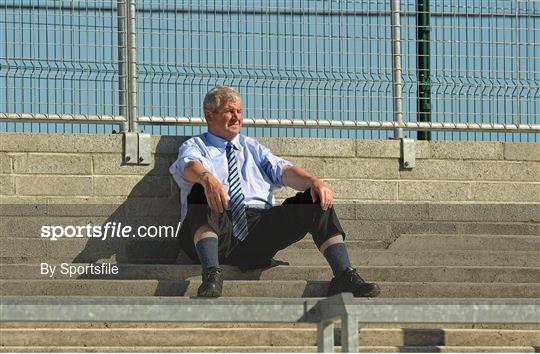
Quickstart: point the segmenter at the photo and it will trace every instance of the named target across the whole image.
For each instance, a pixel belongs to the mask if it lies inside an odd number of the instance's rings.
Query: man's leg
[[[222,290],[223,280],[221,268],[219,266],[218,236],[215,232],[209,225],[205,224],[200,227],[196,231],[193,239],[197,254],[202,266],[202,283],[198,290],[197,296],[201,297],[217,297],[221,296]]]
[[[187,214],[180,231],[180,241],[182,249],[195,261],[199,260],[202,267],[202,276],[203,282],[198,290],[198,296],[209,297],[216,297],[221,296],[222,286],[223,280],[221,268],[219,266],[219,259],[227,257],[236,246],[237,242],[232,236],[232,226],[227,213],[217,213],[210,210],[207,203],[203,187],[199,184],[195,184],[192,189],[188,197],[188,209]]]
[[[322,244],[319,250],[325,257],[332,269],[334,276],[329,285],[327,296],[331,296],[343,292],[352,292],[354,296],[371,297],[377,296],[381,291],[377,284],[365,282],[351,265],[346,246],[341,235],[337,235],[329,238]]]
[[[198,257],[201,263],[202,268],[205,269],[213,267],[219,267],[218,240],[218,236],[212,228],[208,225],[203,225],[195,232],[193,241],[195,246]]]
[[[324,256],[329,264],[335,277],[340,275],[349,268],[351,268],[351,265],[348,254],[347,249],[344,243],[343,237],[340,233],[327,239],[319,248],[320,251]]]
[[[333,207],[324,212],[318,203],[313,203],[308,190],[285,200],[283,204],[273,208],[264,213],[253,234],[245,245],[244,253],[265,252],[266,257],[272,257],[279,251],[300,240],[309,232],[313,237],[315,243],[330,265],[334,274],[329,290],[329,296],[342,292],[351,292],[356,296],[376,296],[380,291],[376,284],[366,283],[351,266],[346,246],[343,241],[345,234]]]

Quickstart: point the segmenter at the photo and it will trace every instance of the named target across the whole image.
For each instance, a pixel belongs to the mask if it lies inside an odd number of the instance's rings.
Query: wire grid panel
[[[264,0],[253,2],[234,0],[216,0],[212,2],[136,0],[136,18],[139,116],[201,117],[204,93],[219,83],[237,87],[244,97],[245,116],[249,118],[318,120],[392,121],[392,70],[390,1],[372,1]],[[0,89],[0,112],[99,115],[119,115],[118,32],[117,1],[26,1],[4,1],[0,6]],[[431,63],[432,121],[440,122],[539,124],[540,1],[493,0],[485,2],[458,0],[431,0]],[[403,116],[405,121],[417,121],[416,0],[401,0],[402,72],[404,93]],[[247,134],[271,136],[385,138],[392,132],[290,128],[248,128]],[[436,139],[536,141],[537,134],[434,133]],[[142,126],[154,133],[189,134],[200,132],[201,128],[187,128]],[[50,124],[40,124],[49,130]]]
[[[510,0],[472,1],[460,0],[431,0],[430,5],[430,65],[432,121],[439,122],[505,124],[540,124],[540,2],[531,0]],[[402,18],[403,53],[404,57],[403,71],[405,107],[407,120],[414,120],[418,110],[416,98],[418,78],[416,68],[416,5],[414,0],[402,1],[402,11],[414,15]],[[433,132],[433,139],[503,140],[505,133]],[[535,134],[516,134],[510,139],[535,141]]]
[[[2,34],[0,38],[0,88],[0,112],[95,116],[115,116],[119,115],[118,100],[118,21],[115,1],[92,0],[88,1],[3,1],[0,7],[0,26]]]
[[[392,120],[392,88],[390,3],[378,1],[296,1],[271,0],[255,2],[232,0],[207,2],[173,1],[137,1],[137,48],[140,116],[202,117],[202,99],[208,90],[220,84],[236,87],[243,96],[245,117],[271,119],[330,120]]]

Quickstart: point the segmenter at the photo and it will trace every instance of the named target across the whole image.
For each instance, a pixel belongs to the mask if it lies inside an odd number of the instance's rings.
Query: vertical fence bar
[[[421,122],[431,122],[431,96],[430,73],[430,23],[429,0],[417,0],[417,51],[418,94],[417,105],[417,120]],[[418,131],[418,140],[431,140],[431,132],[427,131]]]
[[[359,343],[358,338],[358,317],[353,314],[347,313],[341,316],[342,331],[341,336],[341,340],[342,352],[349,353],[354,353],[358,352],[358,347]]]
[[[118,58],[119,80],[119,115],[127,119],[129,115],[127,110],[128,105],[127,90],[128,92],[127,74],[128,70],[127,65],[127,32],[126,9],[126,0],[118,0],[117,4],[118,20]],[[129,124],[125,122],[121,124],[121,131],[124,132],[129,131]]]
[[[127,91],[128,99],[128,109],[127,107],[128,116],[129,132],[138,132],[137,121],[137,76],[136,53],[136,7],[135,0],[127,0],[127,14],[126,18],[127,26],[127,55],[128,63],[127,65],[128,69],[127,73],[128,93]]]
[[[392,37],[392,74],[393,106],[393,111],[394,121],[401,123],[403,121],[402,100],[402,83],[401,60],[401,35],[400,12],[400,0],[391,0],[391,15]],[[403,137],[403,128],[398,128],[394,130],[394,138],[399,139]]]
[[[318,323],[317,332],[317,348],[318,352],[322,353],[326,353],[333,352],[334,348],[334,321],[322,321]]]

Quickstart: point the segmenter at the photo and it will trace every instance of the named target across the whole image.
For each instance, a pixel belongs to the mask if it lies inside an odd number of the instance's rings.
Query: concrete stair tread
[[[350,250],[349,254],[352,261],[362,265],[394,265],[398,266],[405,265],[460,265],[464,266],[477,265],[524,266],[540,266],[540,258],[537,251],[492,251],[476,250],[472,251],[466,250],[423,250],[417,251],[401,250],[397,251],[387,250],[364,250],[360,251]],[[325,258],[317,251],[313,250],[305,250],[299,254],[293,250],[286,249],[277,253],[276,258],[290,261],[292,265],[315,265],[325,263]]]
[[[204,329],[208,328],[223,329],[240,328],[253,329],[264,328],[268,329],[279,328],[286,328],[291,330],[298,329],[314,329],[316,324],[308,323],[242,322],[227,323],[215,322],[64,322],[60,321],[50,322],[15,322],[3,321],[0,328],[4,329],[14,328],[18,329],[41,328],[47,329],[51,328],[78,329],[110,329],[114,328],[133,329],[144,329],[149,328],[153,329],[170,328],[174,329],[183,328],[189,328]],[[445,331],[450,329],[455,330],[463,329],[478,330],[502,330],[517,331],[515,330],[538,331],[540,327],[536,324],[502,324],[480,323],[369,323],[360,323],[360,328],[368,328],[398,330],[410,329],[419,330],[440,330]],[[340,328],[341,324],[337,321],[336,328]]]
[[[82,252],[91,255],[99,255],[104,253],[109,246],[116,253],[120,253],[122,247],[130,247],[132,252],[136,252],[140,248],[151,248],[154,250],[176,247],[178,243],[176,239],[150,239],[146,238],[140,239],[111,239],[103,241],[84,238],[62,238],[54,240],[43,238],[28,238],[4,237],[0,239],[3,247],[0,251],[0,257],[26,256],[33,257],[43,256],[46,257],[56,257],[75,258]],[[384,250],[388,245],[388,241],[368,240],[346,240],[347,248],[354,250],[369,250],[373,249]],[[312,240],[304,239],[288,247],[289,249],[300,250],[317,250],[316,246]]]
[[[59,238],[53,241],[49,238],[42,238],[37,235],[26,237],[21,237],[5,235],[0,238],[3,243],[11,242],[24,243],[31,243],[35,245],[36,242],[46,244],[61,244],[64,246],[80,244],[82,247],[92,239],[86,238]],[[343,241],[350,247],[364,249],[386,249],[388,246],[388,241],[384,240],[369,240],[347,239]],[[167,242],[176,243],[177,241],[172,238],[142,238],[138,239],[121,239],[121,241],[134,241],[146,244],[167,243]],[[317,250],[316,246],[311,237],[307,236],[305,238],[289,246],[288,248],[295,249],[312,249]],[[530,235],[527,237],[535,237]]]
[[[502,203],[494,201],[435,201],[373,200],[345,200],[337,198],[334,202],[336,208],[340,213],[349,217],[362,217],[368,220],[424,220],[442,221],[450,219],[457,219],[467,221],[479,221],[483,220],[496,221],[526,221],[537,219],[539,207],[537,202],[514,202],[510,201]],[[39,217],[63,217],[68,210],[73,216],[98,216],[106,217],[120,208],[132,215],[159,215],[156,210],[147,210],[139,205],[150,205],[155,208],[162,206],[164,200],[155,201],[133,196],[126,200],[126,196],[107,197],[103,196],[87,197],[82,198],[78,197],[20,197],[16,198],[3,198],[4,206],[1,212],[1,216],[21,215]],[[167,206],[178,207],[177,200],[167,198]],[[276,204],[280,204],[283,200],[283,196],[276,196]],[[178,214],[174,212],[166,214],[174,218]],[[176,202],[171,205],[171,201]]]
[[[408,251],[415,250],[421,250],[436,252],[441,250],[466,251],[500,251],[504,252],[535,251],[540,251],[540,237],[532,235],[484,235],[462,234],[402,234],[392,241],[364,240],[345,240],[346,245],[351,252],[360,252],[368,250]],[[24,238],[6,237],[2,239],[3,247],[0,251],[0,257],[40,257],[50,258],[71,257],[75,258],[82,253],[88,257],[99,257],[104,254],[103,246],[111,246],[111,242],[118,243],[112,249],[117,249],[116,253],[120,252],[122,245],[130,247],[130,251],[135,255],[142,248],[152,248],[154,253],[162,249],[170,248],[171,244],[176,244],[175,239],[135,239],[107,241],[107,244],[95,242],[86,238],[64,239],[53,241],[49,239],[35,238]],[[288,250],[316,251],[316,247],[312,240],[304,239],[290,246]]]
[[[454,282],[480,282],[533,283],[540,279],[540,267],[509,267],[487,266],[471,266],[465,267],[455,266],[355,266],[364,279],[374,281],[400,281],[405,280],[427,282],[433,281]],[[279,266],[271,268],[253,270],[245,272],[240,271],[238,267],[222,265],[224,278],[228,280],[328,280],[333,276],[329,266]],[[95,276],[88,275],[84,278],[139,280],[167,280],[176,281],[200,277],[201,271],[200,265],[169,265],[119,264],[119,275]],[[12,279],[16,280],[29,279],[49,279],[47,275],[41,275],[40,264],[5,264],[0,267],[0,279]],[[68,274],[59,274],[57,270],[53,279],[71,279]],[[88,263],[74,264],[75,265],[87,265]]]
[[[1,298],[7,303],[23,303],[56,304],[63,303],[72,304],[85,303],[138,304],[170,304],[189,303],[199,300],[194,297],[178,297],[172,298],[169,296],[141,296],[119,297],[115,295],[93,296],[82,297],[70,295],[38,295],[23,297],[10,295],[6,295]],[[412,299],[408,297],[397,297],[372,299],[360,298],[353,298],[353,303],[373,302],[386,304],[407,303],[439,304],[444,303],[468,303],[478,301],[493,304],[504,303],[525,304],[538,303],[539,299],[535,297],[525,298],[499,297],[501,298],[465,297],[455,297],[449,298],[431,297],[427,297],[420,299]],[[281,297],[277,296],[272,298],[252,296],[243,296],[234,297],[233,302],[243,301],[246,303],[256,303],[261,302],[268,303],[275,302],[298,303],[305,304],[306,302],[315,304],[317,301],[326,299],[326,296],[317,297],[313,297],[308,300],[299,298],[294,300],[289,297]],[[229,303],[229,299],[224,297],[214,299],[207,299],[211,302],[222,302]]]
[[[533,235],[482,235],[460,234],[402,234],[388,246],[388,250],[435,250],[439,249],[452,250],[495,250],[506,251],[510,250],[515,251],[540,251],[540,237]]]
[[[540,235],[522,234],[494,234],[486,233],[488,234],[476,233],[477,234],[469,233],[404,233],[399,236],[405,236],[418,237],[416,236],[425,237],[462,237],[469,238],[467,237],[476,238],[481,238],[488,239],[492,238],[511,239],[519,239],[524,238],[537,239]]]
[[[540,249],[540,238],[535,235],[496,235],[488,234],[484,235],[472,234],[402,234],[393,240],[362,240],[346,239],[345,242],[350,250],[396,249],[405,250],[409,248],[438,250],[436,249],[471,250],[527,251]],[[45,252],[50,256],[54,256],[54,250],[61,250],[63,255],[76,257],[83,250],[90,252],[86,247],[94,248],[93,252],[98,252],[102,244],[91,245],[95,240],[84,238],[61,238],[55,241],[44,238],[31,238],[11,237],[7,236],[2,238],[4,249],[0,256],[12,255],[12,249],[16,250],[34,249],[30,246],[36,247]],[[169,238],[142,238],[140,239],[110,239],[106,242],[118,242],[135,244],[139,247],[166,247],[170,244],[175,244],[176,240]],[[316,246],[311,239],[304,239],[288,247],[289,249],[316,250]]]
[[[531,266],[536,267],[540,266],[540,258],[537,251],[489,251],[477,250],[473,251],[453,250],[444,250],[396,251],[375,249],[371,250],[357,250],[353,249],[348,251],[352,262],[358,265],[390,265],[399,266],[408,265],[473,266],[491,265],[508,266]],[[59,256],[57,257],[53,254],[33,254],[19,255],[3,250],[0,262],[4,264],[23,263],[35,263],[46,262],[51,263],[74,262],[93,262],[104,261],[116,263],[115,257],[122,259],[122,255],[109,254],[106,258],[102,258],[89,254],[76,260],[68,255]],[[308,249],[300,251],[293,249],[287,249],[279,252],[274,258],[290,262],[291,265],[327,265],[326,261],[319,251]],[[174,263],[162,258],[149,258],[139,258],[136,263],[144,264]],[[193,262],[186,256],[182,256],[177,263],[191,264]],[[119,263],[135,263],[128,258]],[[42,252],[26,250],[22,253]],[[60,248],[53,252],[61,252]]]
[[[137,280],[109,280],[93,279],[59,280],[0,280],[1,295],[17,295],[21,296],[42,295],[85,295],[98,296],[102,295],[121,296],[195,296],[201,280],[175,281]],[[497,298],[531,298],[540,297],[540,283],[461,283],[435,282],[378,282],[381,289],[381,297],[407,297],[411,298],[422,297],[462,297],[469,298],[474,297]],[[226,280],[224,284],[223,297],[280,297],[289,298],[312,297],[325,297],[329,281],[281,280]]]
[[[311,328],[199,328],[195,327],[173,328],[87,328],[83,329],[63,328],[18,328],[0,329],[2,335],[1,346],[29,345],[33,346],[48,345],[68,346],[77,345],[91,346],[108,344],[103,338],[107,337],[117,345],[170,346],[178,346],[187,345],[193,338],[197,338],[197,346],[210,346],[218,343],[223,346],[278,345],[316,345],[316,328],[313,324]],[[359,328],[359,345],[364,346],[493,346],[513,344],[510,346],[532,346],[538,344],[540,337],[540,330],[469,329],[411,329],[389,328]]]
[[[193,352],[197,353],[206,352],[281,352],[285,353],[290,352],[317,352],[317,346],[238,346],[230,347],[208,346],[193,346],[188,346],[122,346],[96,346],[92,347],[68,346],[64,347],[58,346],[12,346],[0,347],[0,352],[140,352],[144,353],[157,352]],[[454,353],[479,352],[499,352],[503,353],[514,352],[528,352],[533,353],[537,351],[537,347],[531,346],[458,346],[453,347],[447,346],[369,346],[358,346],[358,352],[420,352],[450,352]],[[334,346],[334,352],[341,352],[341,346]]]

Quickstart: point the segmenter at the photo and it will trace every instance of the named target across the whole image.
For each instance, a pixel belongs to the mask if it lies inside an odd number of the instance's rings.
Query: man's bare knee
[[[194,243],[195,245],[201,240],[205,238],[210,237],[218,238],[218,237],[214,230],[209,225],[205,224],[206,225],[203,225],[197,229],[194,235]]]
[[[324,254],[324,251],[330,246],[334,244],[341,243],[343,243],[344,242],[343,237],[341,234],[336,234],[338,235],[335,235],[326,240],[319,248],[320,252]]]

